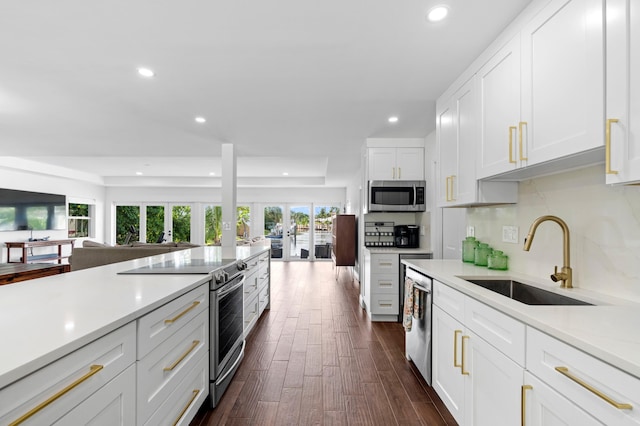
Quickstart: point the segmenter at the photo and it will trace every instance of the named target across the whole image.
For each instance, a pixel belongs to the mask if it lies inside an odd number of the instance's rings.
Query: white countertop
[[[511,271],[496,271],[455,260],[402,260],[405,264],[524,323],[582,350],[640,379],[640,308],[639,304],[576,288],[570,289],[562,289],[554,282],[544,283],[537,279]],[[459,278],[459,276],[480,278],[490,276],[499,276],[508,277],[557,293],[596,304],[598,306],[531,306],[510,299]]]
[[[209,280],[209,275],[118,275],[119,272],[168,260],[212,258],[221,258],[221,247],[200,247],[93,268],[0,286],[0,341],[2,345],[0,352],[0,389],[18,379],[157,308]],[[245,259],[268,249],[263,246],[241,246],[236,249],[237,259]]]

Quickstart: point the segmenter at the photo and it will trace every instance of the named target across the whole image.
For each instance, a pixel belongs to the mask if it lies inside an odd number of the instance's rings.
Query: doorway
[[[281,204],[265,206],[263,210],[264,220],[264,235],[271,243],[271,258],[287,261],[292,260],[310,260],[311,256],[310,249],[313,237],[310,225],[312,221],[311,213],[312,209],[310,204]]]

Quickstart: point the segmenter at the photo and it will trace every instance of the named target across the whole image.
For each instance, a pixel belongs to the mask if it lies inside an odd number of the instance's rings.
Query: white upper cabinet
[[[610,184],[635,183],[640,182],[640,4],[634,0],[607,0],[606,40],[607,86],[606,108],[607,110],[606,125],[610,132],[606,132],[605,139],[607,145],[606,168],[606,182]]]
[[[494,55],[478,72],[478,83],[480,102],[480,148],[478,154],[478,179],[512,170],[519,166],[521,162],[519,155],[521,151],[517,144],[517,131],[520,121],[520,36],[518,35]]]
[[[424,147],[375,147],[368,149],[368,161],[369,180],[424,180]]]
[[[586,151],[603,146],[604,122],[604,61],[603,0],[552,0],[521,30],[521,72],[522,103],[520,125],[523,129],[524,152],[517,154],[523,158],[523,165],[531,165]]]

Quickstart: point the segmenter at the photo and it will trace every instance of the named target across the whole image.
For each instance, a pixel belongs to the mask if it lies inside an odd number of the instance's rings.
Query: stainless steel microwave
[[[369,181],[368,190],[368,212],[421,212],[426,210],[425,196],[426,190],[426,181],[393,181]]]

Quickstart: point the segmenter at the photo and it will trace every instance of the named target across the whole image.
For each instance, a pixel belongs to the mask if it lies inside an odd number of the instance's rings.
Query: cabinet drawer
[[[461,320],[464,318],[464,304],[465,296],[456,290],[436,280],[433,280],[433,303],[438,306],[444,311],[456,319]]]
[[[136,365],[132,365],[73,409],[57,422],[55,426],[99,425],[116,425],[125,426],[135,424],[135,415],[136,409],[135,400],[136,376]]]
[[[371,303],[370,310],[372,314],[381,315],[399,315],[399,297],[397,293],[395,294],[371,294]]]
[[[202,312],[208,311],[209,301],[209,284],[207,283],[185,294],[142,317],[137,321],[138,325],[138,359],[142,359],[146,355],[154,348]]]
[[[640,380],[575,348],[568,345],[531,327],[527,327],[527,369],[578,406],[587,408],[590,414],[605,424],[616,425],[635,425],[640,424]],[[617,408],[603,398],[607,397],[616,402],[630,405],[633,409]],[[583,382],[583,386],[565,375],[568,374]],[[559,367],[564,370],[564,374],[555,369]],[[604,397],[599,396],[594,392],[601,392]]]
[[[186,374],[183,380],[177,385],[144,425],[154,426],[163,425],[188,425],[193,418],[204,401],[209,392],[208,352],[204,352],[203,356],[196,360],[194,364],[194,368]]]
[[[391,293],[397,296],[399,295],[399,291],[398,276],[391,274],[379,274],[371,276],[371,294],[386,294]]]
[[[243,286],[244,298],[245,303],[249,299],[253,298],[256,293],[257,292],[260,280],[259,279],[259,274],[256,269],[252,274],[245,276],[244,287]]]
[[[475,333],[521,366],[525,366],[525,325],[518,321],[488,306],[469,297],[465,298],[465,311],[464,318],[465,326],[470,329]]]
[[[257,293],[255,297],[248,302],[245,303],[244,308],[244,333],[246,337],[255,323],[256,323],[259,316],[259,298]]]
[[[135,362],[135,323],[133,322],[71,353],[41,369],[0,390],[0,424],[7,424],[16,420],[46,401],[54,400],[48,405],[31,415],[26,424],[49,424],[54,422]]]
[[[247,267],[245,270],[245,274],[250,274],[259,270],[260,264],[260,260],[259,256],[255,256],[245,261]]]
[[[269,253],[265,252],[259,256],[259,270],[260,275],[268,274],[269,273],[270,263]]]
[[[381,255],[377,254],[373,254],[371,257],[371,271],[372,275],[379,274],[399,274],[399,257],[397,254]]]
[[[269,286],[265,286],[260,290],[259,297],[259,314],[261,314],[269,303]]]
[[[167,339],[141,360],[138,363],[137,375],[138,379],[137,400],[137,410],[138,424],[144,423],[152,413],[154,413],[176,387],[178,383],[202,355],[208,351],[209,334],[208,329],[209,317],[207,312],[201,312],[198,316]]]

